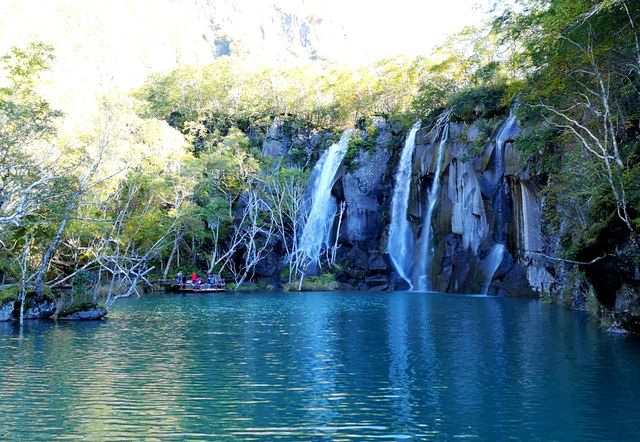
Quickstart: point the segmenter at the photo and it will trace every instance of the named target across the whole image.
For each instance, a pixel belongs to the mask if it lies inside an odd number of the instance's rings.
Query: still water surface
[[[410,293],[323,293],[289,294],[256,293],[203,296],[162,295],[120,302],[104,323],[68,323],[29,322],[22,331],[16,325],[0,323],[0,440],[45,440],[66,439],[293,440],[452,439],[456,438],[544,440],[632,440],[640,436],[640,340],[607,335],[581,315],[531,300]]]

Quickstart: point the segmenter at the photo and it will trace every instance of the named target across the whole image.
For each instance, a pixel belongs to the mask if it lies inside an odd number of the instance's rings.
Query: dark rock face
[[[371,287],[375,287],[386,284],[388,280],[387,276],[383,274],[373,274],[375,275],[368,276],[365,278],[365,282]]]
[[[368,270],[368,255],[366,251],[358,244],[354,244],[351,248],[347,256],[352,265],[348,267],[355,269],[360,270]]]
[[[48,319],[52,317],[56,310],[56,305],[55,301],[47,299],[37,300],[29,298],[24,310],[24,320],[44,319]],[[104,318],[108,312],[102,308],[94,308],[89,310],[75,312],[71,315],[58,317],[61,320],[98,320]],[[20,314],[20,301],[11,301],[0,305],[0,322],[13,321],[19,320]]]
[[[624,283],[616,293],[616,301],[613,309],[624,328],[635,333],[640,333],[640,287],[636,284],[634,287],[632,284]]]
[[[267,133],[267,135],[262,146],[262,153],[273,158],[281,158],[288,153],[292,141],[291,136],[286,130],[285,121],[280,118],[275,118]]]
[[[56,309],[56,305],[54,301],[46,299],[42,300],[28,299],[24,311],[24,319],[46,319],[51,317],[55,313]],[[14,318],[16,309],[18,310],[18,319],[19,317],[19,303],[16,303],[16,307],[14,309]]]
[[[318,152],[322,146],[331,144],[333,133],[325,130],[310,129],[297,120],[293,120],[282,117],[276,117],[268,128],[262,127],[251,127],[247,129],[247,136],[255,143],[261,143],[263,154],[277,160],[283,160],[286,164],[298,167],[312,167],[312,160],[316,160]],[[266,135],[259,135],[266,131]]]
[[[56,304],[54,300],[46,299],[37,300],[33,297],[27,297],[26,304],[24,310],[24,320],[39,319],[48,319],[56,312]],[[21,303],[18,301],[11,301],[0,306],[0,322],[5,321],[19,320]]]
[[[355,170],[347,173],[342,177],[342,182],[346,207],[346,237],[341,238],[344,242],[353,243],[378,239],[384,227],[385,221],[380,210],[381,203],[384,199],[387,188],[384,178],[390,158],[390,152],[384,148],[379,148],[372,154],[365,152],[359,153],[355,160]]]
[[[272,251],[263,259],[257,264],[254,271],[257,275],[261,277],[271,277],[278,273],[279,267],[279,263],[281,258],[276,252]]]
[[[389,279],[391,268],[386,257],[386,231],[389,221],[389,207],[392,191],[391,184],[393,172],[390,166],[395,151],[399,151],[400,128],[389,124],[383,117],[374,117],[373,123],[377,131],[374,150],[360,150],[349,166],[344,169],[335,186],[340,192],[333,192],[339,204],[345,202],[346,212],[338,239],[341,249],[345,249],[343,262],[349,270],[348,278],[343,278],[344,282],[356,287],[360,290],[390,290]]]
[[[389,289],[389,285],[387,284],[384,284],[372,287],[371,287],[367,290],[373,292],[386,291]]]
[[[588,247],[583,248],[578,257],[579,261],[588,262],[595,260],[592,264],[579,266],[584,274],[598,301],[608,310],[608,314],[624,329],[635,334],[640,334],[640,269],[635,258],[640,254],[640,242],[637,234],[631,234],[619,218],[614,217],[605,229],[600,232],[593,243]]]
[[[57,319],[61,320],[75,321],[90,320],[100,320],[107,316],[107,310],[100,308],[95,308],[89,310],[83,311],[79,311],[67,316],[62,316]]]
[[[4,322],[13,320],[12,311],[13,313],[14,305],[14,301],[10,301],[2,304],[0,304],[0,322]]]
[[[390,269],[386,262],[383,255],[376,250],[369,250],[368,255],[368,270],[373,271],[386,271]]]
[[[282,251],[276,249],[271,251],[268,255],[257,264],[254,270],[256,276],[267,279],[270,285],[271,285],[275,288],[281,288],[280,277],[280,272],[281,264],[284,258]]]
[[[442,258],[441,265],[440,278],[451,282],[454,271],[454,266],[457,273],[460,272],[456,265],[456,257],[459,253],[462,238],[461,235],[452,233],[446,237],[444,255]]]
[[[479,263],[479,257],[473,254],[471,250],[464,248],[459,236],[454,236],[455,240],[449,237],[449,241],[445,241],[446,253],[441,262],[436,258],[440,255],[436,255],[433,271],[434,280],[439,290],[454,293],[478,293],[482,284],[482,279],[475,272]],[[441,263],[440,267],[436,264]]]
[[[527,270],[525,266],[518,262],[514,262],[510,255],[505,258],[501,266],[496,273],[494,282],[490,289],[489,294],[516,296],[533,297],[537,295],[535,291],[531,287],[531,285],[528,279]]]

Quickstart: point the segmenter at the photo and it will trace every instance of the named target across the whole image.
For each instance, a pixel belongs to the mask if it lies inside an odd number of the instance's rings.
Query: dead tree
[[[565,108],[561,108],[544,103],[536,105],[542,110],[542,116],[550,125],[568,132],[576,140],[586,153],[592,156],[602,167],[604,177],[613,195],[616,205],[617,216],[622,220],[629,230],[634,231],[628,211],[628,202],[623,177],[625,166],[621,156],[618,138],[619,137],[615,114],[612,108],[612,101],[609,74],[602,72],[598,65],[590,39],[585,45],[566,37],[561,37],[575,48],[588,59],[588,65],[584,67],[575,67],[574,72],[580,89],[574,97],[574,104]]]
[[[303,177],[289,176],[281,179],[277,179],[277,172],[273,173],[273,178],[267,181],[262,181],[263,191],[267,202],[271,208],[270,212],[273,217],[275,232],[280,238],[282,246],[284,249],[289,272],[288,282],[292,282],[293,278],[302,274],[302,267],[304,263],[304,255],[299,248],[300,230],[306,221],[309,198],[306,194],[306,183]]]
[[[23,326],[24,318],[24,312],[26,300],[29,264],[30,251],[31,247],[31,238],[25,235],[23,248],[18,260],[20,269],[20,286],[18,300],[20,303],[19,324]]]
[[[104,151],[109,141],[108,136],[104,135],[101,139],[97,152],[90,166],[84,173],[75,192],[69,198],[63,210],[62,216],[55,233],[41,260],[38,270],[35,277],[35,288],[36,296],[42,298],[44,287],[44,279],[49,267],[49,265],[61,241],[67,225],[82,196],[88,191],[99,183],[104,181],[109,178],[102,179],[96,182],[91,182],[93,177],[102,161]]]

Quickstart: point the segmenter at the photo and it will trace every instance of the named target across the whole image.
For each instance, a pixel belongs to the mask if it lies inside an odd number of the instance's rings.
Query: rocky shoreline
[[[104,307],[95,305],[77,307],[73,310],[69,310],[57,313],[58,306],[55,299],[47,298],[36,300],[29,296],[22,316],[26,320],[53,320],[72,321],[95,320],[101,320],[106,318],[108,312]],[[20,304],[19,300],[6,300],[0,303],[0,322],[10,322],[19,321],[20,313]]]

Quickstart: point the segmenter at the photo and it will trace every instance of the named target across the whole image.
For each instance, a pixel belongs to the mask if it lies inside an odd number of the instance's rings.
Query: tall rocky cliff
[[[440,175],[435,177],[437,151],[441,140],[429,126],[417,131],[412,171],[408,216],[416,242],[423,233],[427,202],[434,178],[440,180],[431,226],[433,237],[433,258],[428,275],[434,290],[456,293],[485,293],[492,295],[547,297],[579,309],[585,309],[597,299],[602,307],[598,313],[628,329],[636,329],[640,312],[640,272],[636,264],[613,252],[633,245],[624,240],[606,242],[604,238],[591,248],[582,252],[583,259],[576,262],[564,259],[563,224],[555,228],[548,227],[547,213],[554,213],[544,196],[547,179],[540,166],[540,158],[525,159],[514,144],[520,134],[527,130],[505,116],[501,119],[449,123]],[[394,177],[405,133],[399,125],[390,123],[381,117],[374,117],[371,123],[375,128],[369,149],[362,149],[341,166],[331,194],[346,206],[345,216],[337,233],[339,270],[335,274],[344,289],[371,290],[407,289],[408,285],[395,271],[387,253],[391,202],[393,195]],[[326,144],[331,134],[303,129],[277,119],[262,141],[264,154],[292,162],[292,151],[306,152],[306,167],[316,151]],[[610,255],[589,265],[581,264],[603,254]],[[364,127],[360,127],[361,137],[370,137]]]

